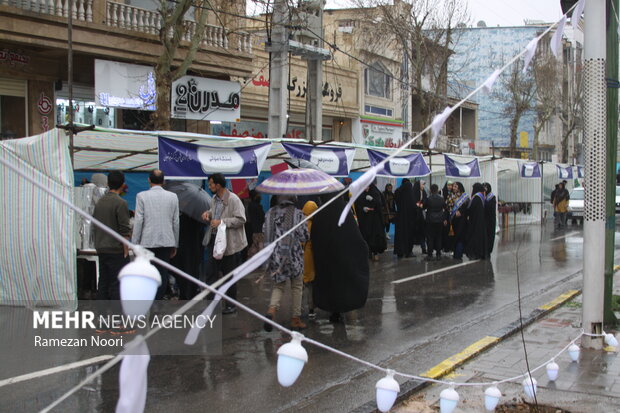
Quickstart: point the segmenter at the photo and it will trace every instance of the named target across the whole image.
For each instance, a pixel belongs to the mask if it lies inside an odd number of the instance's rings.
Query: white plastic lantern
[[[534,399],[537,391],[537,383],[536,379],[532,377],[527,377],[529,378],[524,379],[522,383],[524,390],[525,393],[530,399]]]
[[[459,399],[459,395],[454,388],[450,387],[451,388],[444,389],[440,394],[440,413],[452,413],[456,407],[458,403]]]
[[[546,370],[548,379],[553,382],[557,380],[559,372],[559,368],[558,364],[553,361],[552,361],[546,365]]]
[[[161,284],[161,277],[156,267],[150,263],[149,257],[145,254],[139,254],[133,261],[125,266],[119,273],[118,277],[120,281],[120,294],[124,313],[129,316],[134,316],[145,315],[149,310],[155,297],[158,288]]]
[[[617,340],[613,334],[605,334],[605,343],[609,346],[613,347],[617,347],[618,346],[618,342]]]
[[[568,353],[570,357],[573,362],[577,362],[579,358],[580,350],[579,346],[573,344],[569,347],[568,352]]]
[[[306,351],[301,344],[301,340],[303,339],[303,335],[293,332],[291,342],[283,345],[277,351],[278,356],[277,369],[278,382],[284,387],[289,387],[294,384],[303,369],[304,365],[308,360],[308,356]]]
[[[398,382],[394,378],[394,370],[388,370],[387,375],[376,383],[376,397],[378,410],[382,412],[388,412],[392,407],[395,402],[400,389]]]
[[[502,395],[501,391],[495,386],[491,386],[485,390],[485,409],[488,411],[494,411]]]

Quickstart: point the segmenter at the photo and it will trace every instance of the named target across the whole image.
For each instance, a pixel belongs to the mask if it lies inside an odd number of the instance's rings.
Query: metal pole
[[[540,176],[541,174],[540,183],[541,181],[540,188],[540,193],[541,197],[540,201],[541,215],[541,226],[544,225],[544,204],[545,206],[544,197],[544,162],[540,160]]]
[[[72,38],[72,22],[73,4],[73,0],[68,1],[69,6],[68,15],[68,78],[69,100],[69,144],[71,164],[74,165],[74,132],[73,128],[74,124],[73,95],[73,61]]]
[[[616,225],[615,212],[616,178],[618,123],[618,89],[614,86],[607,88],[607,186],[605,244],[605,271],[604,294],[604,323],[609,324],[616,323],[616,318],[612,309],[614,255],[615,247],[615,229]],[[614,15],[619,9],[619,0],[609,0],[611,10],[607,10],[610,16],[608,20],[609,24],[607,28],[607,70],[606,75],[607,79],[617,80],[619,75],[618,70],[618,44],[617,21]]]
[[[605,238],[601,235],[605,232],[605,192],[599,189],[605,187],[606,157],[606,95],[605,62],[606,56],[605,35],[606,19],[605,10],[606,0],[587,0],[585,4],[584,61],[584,99],[583,103],[584,121],[584,146],[586,179],[585,190],[583,258],[583,290],[582,327],[586,333],[598,333],[602,332],[604,289]],[[602,341],[599,337],[595,338],[584,336],[581,344],[587,348],[602,348]],[[579,16],[574,16],[573,20],[578,21]]]
[[[274,139],[283,137],[286,133],[287,119],[287,81],[289,67],[288,56],[288,29],[283,25],[289,21],[288,9],[285,0],[277,0],[274,4],[272,22],[272,40],[266,51],[271,52],[272,60],[270,67],[270,76],[268,114],[268,137]]]
[[[429,159],[429,168],[431,172],[429,175],[429,189],[432,184],[432,152],[430,149],[428,153]]]

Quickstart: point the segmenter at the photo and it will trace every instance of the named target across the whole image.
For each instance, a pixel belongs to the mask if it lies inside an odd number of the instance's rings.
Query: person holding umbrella
[[[203,253],[202,239],[203,235],[204,223],[201,218],[202,212],[210,208],[211,200],[206,191],[200,187],[198,183],[190,181],[168,181],[164,186],[166,190],[176,193],[179,200],[180,215],[179,220],[179,244],[176,256],[171,260],[171,264],[183,271],[197,278],[199,274]],[[199,291],[197,285],[183,277],[175,276],[176,283],[179,289],[179,300],[191,300]]]
[[[269,306],[266,317],[273,320],[279,308],[281,299],[288,280],[289,281],[292,295],[292,309],[291,328],[297,330],[305,329],[307,325],[301,321],[301,310],[303,286],[304,260],[304,249],[302,243],[309,240],[308,225],[299,225],[293,232],[278,242],[268,261],[267,268],[267,273],[271,275],[274,282]],[[266,242],[270,244],[299,223],[304,219],[304,213],[295,207],[295,197],[290,195],[278,195],[278,204],[270,209],[266,215],[263,230]],[[264,329],[268,332],[272,330],[272,324],[264,323]]]

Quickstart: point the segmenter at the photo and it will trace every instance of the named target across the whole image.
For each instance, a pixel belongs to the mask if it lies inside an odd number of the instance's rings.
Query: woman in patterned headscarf
[[[462,260],[463,251],[464,249],[467,225],[466,217],[469,204],[469,196],[465,191],[464,187],[461,182],[456,182],[453,186],[454,192],[457,197],[450,212],[450,219],[454,236],[455,247],[454,250],[454,258],[458,260]]]
[[[291,329],[302,329],[308,327],[300,320],[302,297],[304,265],[304,250],[302,243],[309,239],[308,225],[300,225],[290,234],[278,242],[268,261],[267,271],[272,277],[274,283],[269,307],[266,316],[271,319],[275,318],[276,313],[280,306],[281,297],[284,293],[286,282],[290,280],[292,299],[292,310]],[[263,231],[266,245],[271,243],[304,219],[304,213],[295,207],[295,198],[290,196],[278,196],[278,204],[270,209],[266,216]],[[271,331],[272,325],[265,322],[264,327],[265,331]]]

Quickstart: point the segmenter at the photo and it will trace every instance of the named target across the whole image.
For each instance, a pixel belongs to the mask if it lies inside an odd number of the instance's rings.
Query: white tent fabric
[[[0,185],[2,192],[0,199],[0,277],[0,304],[31,305],[75,306],[76,302],[76,256],[73,212],[4,166],[0,166]],[[68,146],[70,141],[64,132],[55,129],[43,134],[21,139],[0,141],[0,157],[52,191],[65,199],[71,199],[74,183]]]

